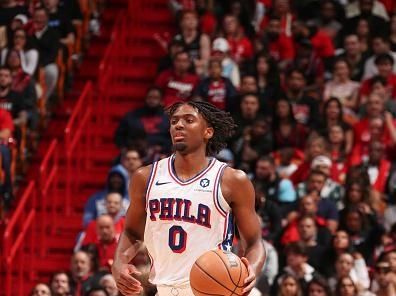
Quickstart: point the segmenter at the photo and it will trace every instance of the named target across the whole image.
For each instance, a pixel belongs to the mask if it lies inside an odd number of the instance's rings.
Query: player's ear
[[[205,131],[204,137],[208,140],[212,138],[214,134],[214,129],[211,127],[207,127]]]

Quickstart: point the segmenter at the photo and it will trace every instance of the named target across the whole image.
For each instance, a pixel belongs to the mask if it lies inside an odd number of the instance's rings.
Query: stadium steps
[[[163,53],[153,36],[157,31],[161,34],[173,32],[174,22],[167,5],[167,0],[145,0],[156,5],[150,11],[146,11],[142,22],[131,28],[130,35],[126,41],[131,43],[131,50],[119,57],[116,65],[125,65],[118,73],[121,77],[114,86],[109,107],[105,109],[98,106],[94,107],[95,118],[105,118],[106,125],[101,124],[93,125],[92,132],[95,136],[97,145],[90,151],[89,160],[90,166],[88,170],[79,173],[82,183],[76,195],[72,197],[73,205],[73,211],[69,217],[64,212],[61,204],[56,207],[57,220],[53,225],[55,232],[46,231],[47,239],[45,256],[40,256],[43,250],[36,246],[37,257],[31,258],[33,266],[31,271],[25,275],[26,291],[24,295],[28,294],[33,285],[38,282],[48,282],[50,275],[54,272],[60,270],[70,270],[70,259],[77,235],[82,230],[82,215],[84,204],[92,194],[104,188],[105,181],[112,162],[117,157],[118,151],[113,142],[114,132],[121,117],[129,111],[142,105],[143,99],[147,89],[155,79],[158,60]],[[111,26],[119,12],[127,4],[128,0],[109,0],[108,8],[102,17],[102,35],[91,40],[91,45],[78,71],[73,79],[73,87],[59,107],[52,115],[49,127],[40,139],[40,144],[36,153],[32,158],[32,162],[26,175],[25,181],[37,177],[41,161],[47,150],[52,139],[57,138],[60,145],[64,145],[63,140],[64,130],[75,103],[87,80],[97,81],[100,62],[110,38]],[[60,176],[64,175],[66,171],[65,155],[60,155]],[[66,184],[61,177],[57,190],[60,195],[64,194]],[[33,231],[36,236],[41,234],[39,224]],[[0,288],[0,296],[3,294]]]

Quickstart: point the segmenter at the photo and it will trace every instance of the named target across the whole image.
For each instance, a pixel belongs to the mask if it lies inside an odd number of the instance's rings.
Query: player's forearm
[[[114,260],[116,261],[120,261],[124,263],[129,263],[136,255],[141,245],[141,241],[132,233],[126,229],[122,232],[122,233],[120,237],[116,251]]]
[[[244,257],[246,257],[255,272],[257,276],[261,273],[266,257],[266,251],[264,247],[264,245],[261,239],[257,239],[251,246],[247,246]]]

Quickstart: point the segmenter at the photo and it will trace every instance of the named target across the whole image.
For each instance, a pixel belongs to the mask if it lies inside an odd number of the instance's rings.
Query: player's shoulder
[[[153,163],[149,165],[143,166],[139,168],[133,173],[132,178],[135,182],[138,181],[146,182],[149,178],[153,167]]]
[[[226,184],[233,185],[232,187],[250,183],[252,182],[250,180],[244,171],[237,169],[232,168],[227,166],[224,170],[224,173],[222,179],[222,184]]]

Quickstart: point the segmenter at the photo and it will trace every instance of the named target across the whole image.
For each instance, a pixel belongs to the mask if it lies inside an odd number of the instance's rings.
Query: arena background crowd
[[[171,154],[171,147],[166,107],[176,101],[205,100],[231,113],[238,127],[228,145],[216,157],[233,167],[244,170],[253,181],[256,191],[256,208],[262,224],[262,237],[268,253],[267,262],[254,292],[258,295],[379,295],[396,296],[396,120],[396,3],[392,1],[357,0],[289,1],[285,0],[235,1],[206,0],[187,1],[169,0],[169,7],[174,15],[176,34],[157,34],[153,36],[165,54],[158,65],[158,75],[147,92],[144,107],[126,113],[115,132],[114,142],[120,149],[120,158],[116,159],[102,190],[89,198],[82,219],[85,230],[77,236],[70,271],[60,271],[53,276],[48,284],[38,283],[31,295],[118,295],[114,280],[109,272],[118,237],[123,227],[125,212],[129,204],[128,192],[129,178],[138,167]],[[56,0],[43,1],[48,10],[38,8],[6,20],[15,45],[20,32],[37,39],[44,36],[39,25],[51,10],[48,3],[63,4]],[[20,51],[9,45],[2,52],[2,62],[8,67],[0,69],[0,97],[8,85],[3,77],[15,72],[29,76],[27,48],[24,63],[18,61],[22,70],[15,70]],[[23,120],[34,123],[34,112],[25,93],[22,106],[11,110],[16,125]],[[38,60],[50,84],[56,71],[50,66],[53,60],[43,61],[51,55],[42,54]],[[147,275],[150,265],[143,249],[133,262]],[[24,25],[25,19],[33,19],[35,31],[12,29],[16,23]],[[61,46],[66,45],[72,34],[66,27],[58,32]],[[154,295],[156,287],[151,287],[143,276],[146,295]],[[237,253],[242,251],[236,238],[234,246]],[[32,50],[40,51],[39,45],[32,43]],[[4,1],[4,7],[15,1]]]

